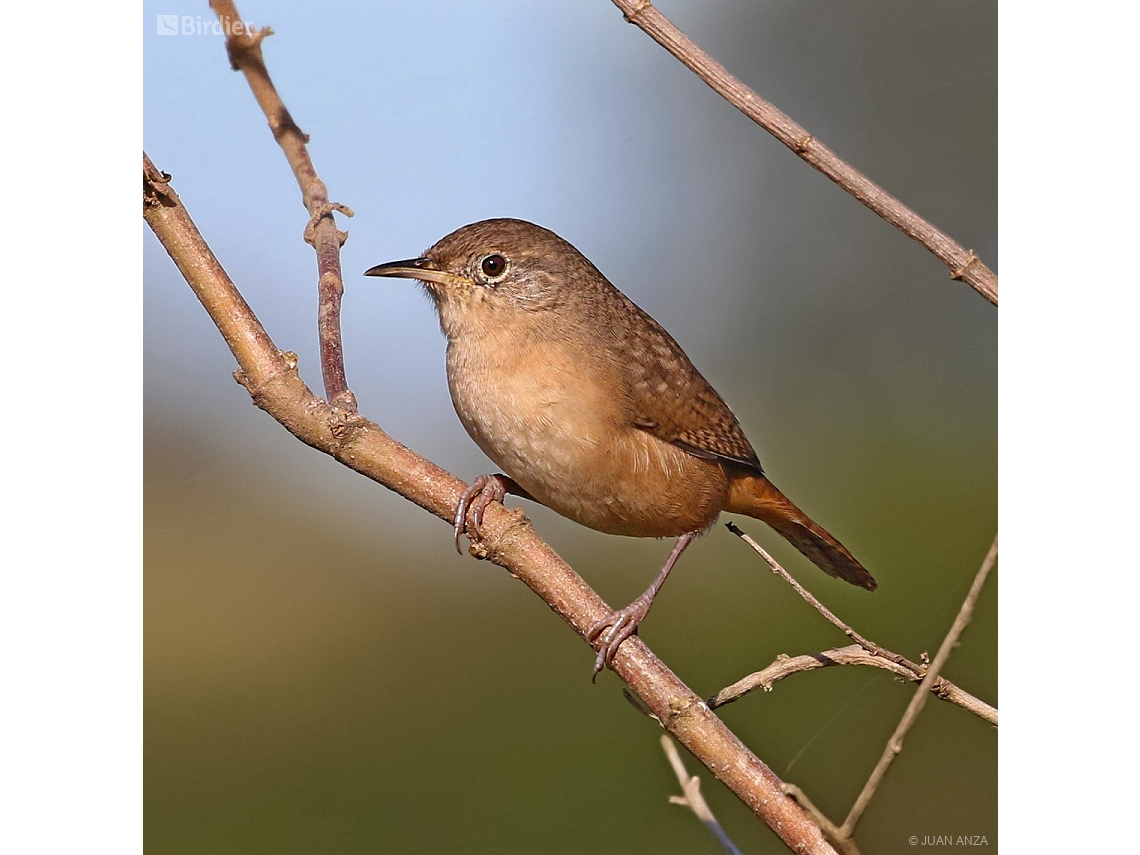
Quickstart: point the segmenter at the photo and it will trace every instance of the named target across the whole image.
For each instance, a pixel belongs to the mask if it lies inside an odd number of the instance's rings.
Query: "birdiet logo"
[[[161,36],[194,35],[228,36],[232,35],[253,34],[253,29],[252,21],[232,21],[204,20],[199,16],[157,15],[157,35]]]

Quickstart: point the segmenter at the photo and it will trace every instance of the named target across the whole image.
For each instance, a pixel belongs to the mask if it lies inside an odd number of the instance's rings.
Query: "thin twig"
[[[670,803],[688,807],[715,837],[725,851],[733,855],[743,855],[729,837],[711,811],[700,790],[700,779],[695,776],[689,776],[674,742],[670,736],[664,733],[661,737],[661,744],[683,791],[684,796],[670,796]]]
[[[165,176],[143,155],[143,198],[145,219],[222,332],[241,368],[235,375],[258,405],[303,441],[449,522],[465,484],[389,437],[379,426],[356,413],[333,407],[316,397],[297,375],[295,354],[279,352],[206,244]],[[817,855],[834,852],[815,822],[782,789],[783,782],[708,708],[707,704],[672,673],[636,635],[621,645],[611,668],[663,726],[774,831],[794,852]],[[519,578],[584,639],[592,625],[613,613],[597,594],[535,533],[524,515],[495,503],[487,508],[482,529],[486,557]]]
[[[742,697],[758,688],[769,691],[776,682],[791,675],[836,665],[861,665],[878,667],[889,671],[911,682],[919,683],[925,678],[925,671],[915,672],[901,664],[878,656],[857,644],[818,653],[791,657],[780,655],[773,663],[762,670],[749,675],[720,691],[707,701],[711,709],[717,709]],[[994,726],[998,726],[998,710],[963,690],[944,678],[938,677],[930,689],[936,697],[959,706],[977,715]]]
[[[843,837],[851,837],[858,822],[894,759],[902,750],[904,737],[917,719],[929,697],[930,690],[972,616],[973,610],[985,582],[996,561],[998,553],[998,539],[996,535],[994,541],[980,567],[956,618],[938,650],[914,696],[910,702],[876,766],[840,829]]]
[[[301,189],[303,203],[311,216],[303,234],[317,253],[319,306],[318,325],[323,381],[328,403],[353,413],[357,409],[356,399],[348,387],[344,369],[340,322],[340,314],[343,286],[339,250],[347,238],[347,232],[338,231],[333,216],[334,211],[350,217],[354,214],[346,205],[330,202],[327,188],[318,175],[307,150],[308,137],[295,123],[270,79],[261,50],[261,42],[273,32],[269,27],[247,31],[232,0],[211,0],[210,4],[227,32],[226,49],[232,68],[243,73],[258,103],[268,120],[274,138],[281,147]]]
[[[727,522],[726,527],[745,542],[765,560],[773,571],[791,585],[796,592],[830,622],[841,630],[846,635],[870,653],[900,665],[912,672],[921,674],[925,673],[925,668],[900,655],[886,649],[862,636],[840,619],[799,583],[765,550],[753,539],[732,522]]]
[[[842,837],[840,827],[836,825],[815,805],[801,788],[791,783],[784,783],[784,791],[796,801],[820,826],[825,837],[841,855],[861,855],[853,837]]]
[[[970,250],[966,249],[845,162],[789,117],[764,100],[693,42],[647,0],[613,0],[626,19],[640,28],[700,77],[704,82],[811,165],[828,177],[878,215],[927,248],[949,268],[952,279],[964,281],[995,306],[998,302],[998,284],[996,275]]]
[[[775,681],[791,674],[835,664],[871,665],[884,668],[914,682],[921,682],[928,674],[928,666],[918,664],[865,638],[833,613],[791,576],[764,548],[731,521],[725,526],[759,554],[776,574],[786,581],[808,603],[858,645],[794,659],[783,657],[762,671],[750,675],[723,689],[709,700],[710,707],[716,708],[737,699],[758,687],[768,690]],[[997,726],[997,710],[939,676],[930,688],[939,697],[962,706]],[[866,651],[866,655],[858,654],[859,647]]]

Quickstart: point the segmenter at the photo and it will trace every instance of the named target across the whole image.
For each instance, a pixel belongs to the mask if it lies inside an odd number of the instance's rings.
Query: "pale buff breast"
[[[628,424],[614,395],[615,383],[598,382],[596,364],[584,364],[550,343],[534,344],[529,351],[501,352],[472,341],[450,343],[448,354],[448,376],[453,402],[463,425],[483,451],[538,501],[578,523],[607,533],[637,536],[675,536],[711,526],[726,501],[727,481],[720,464],[696,457]]]

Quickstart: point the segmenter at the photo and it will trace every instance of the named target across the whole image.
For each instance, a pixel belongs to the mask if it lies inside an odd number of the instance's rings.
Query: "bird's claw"
[[[601,641],[594,666],[592,682],[605,666],[613,666],[613,661],[621,644],[637,632],[638,625],[648,613],[650,603],[643,598],[639,598],[628,606],[596,622],[586,633],[587,640],[592,644]]]
[[[457,551],[462,554],[461,538],[464,534],[471,540],[478,540],[482,538],[481,530],[485,509],[493,502],[501,502],[508,493],[508,482],[504,475],[481,475],[472,481],[460,497],[453,520],[454,532],[454,541]],[[469,511],[471,519],[468,525]]]

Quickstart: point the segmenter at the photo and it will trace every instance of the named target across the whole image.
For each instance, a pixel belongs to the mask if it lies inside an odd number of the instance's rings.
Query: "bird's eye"
[[[495,253],[484,258],[481,263],[481,270],[484,275],[490,279],[496,278],[503,274],[507,266],[507,260],[501,255]]]

